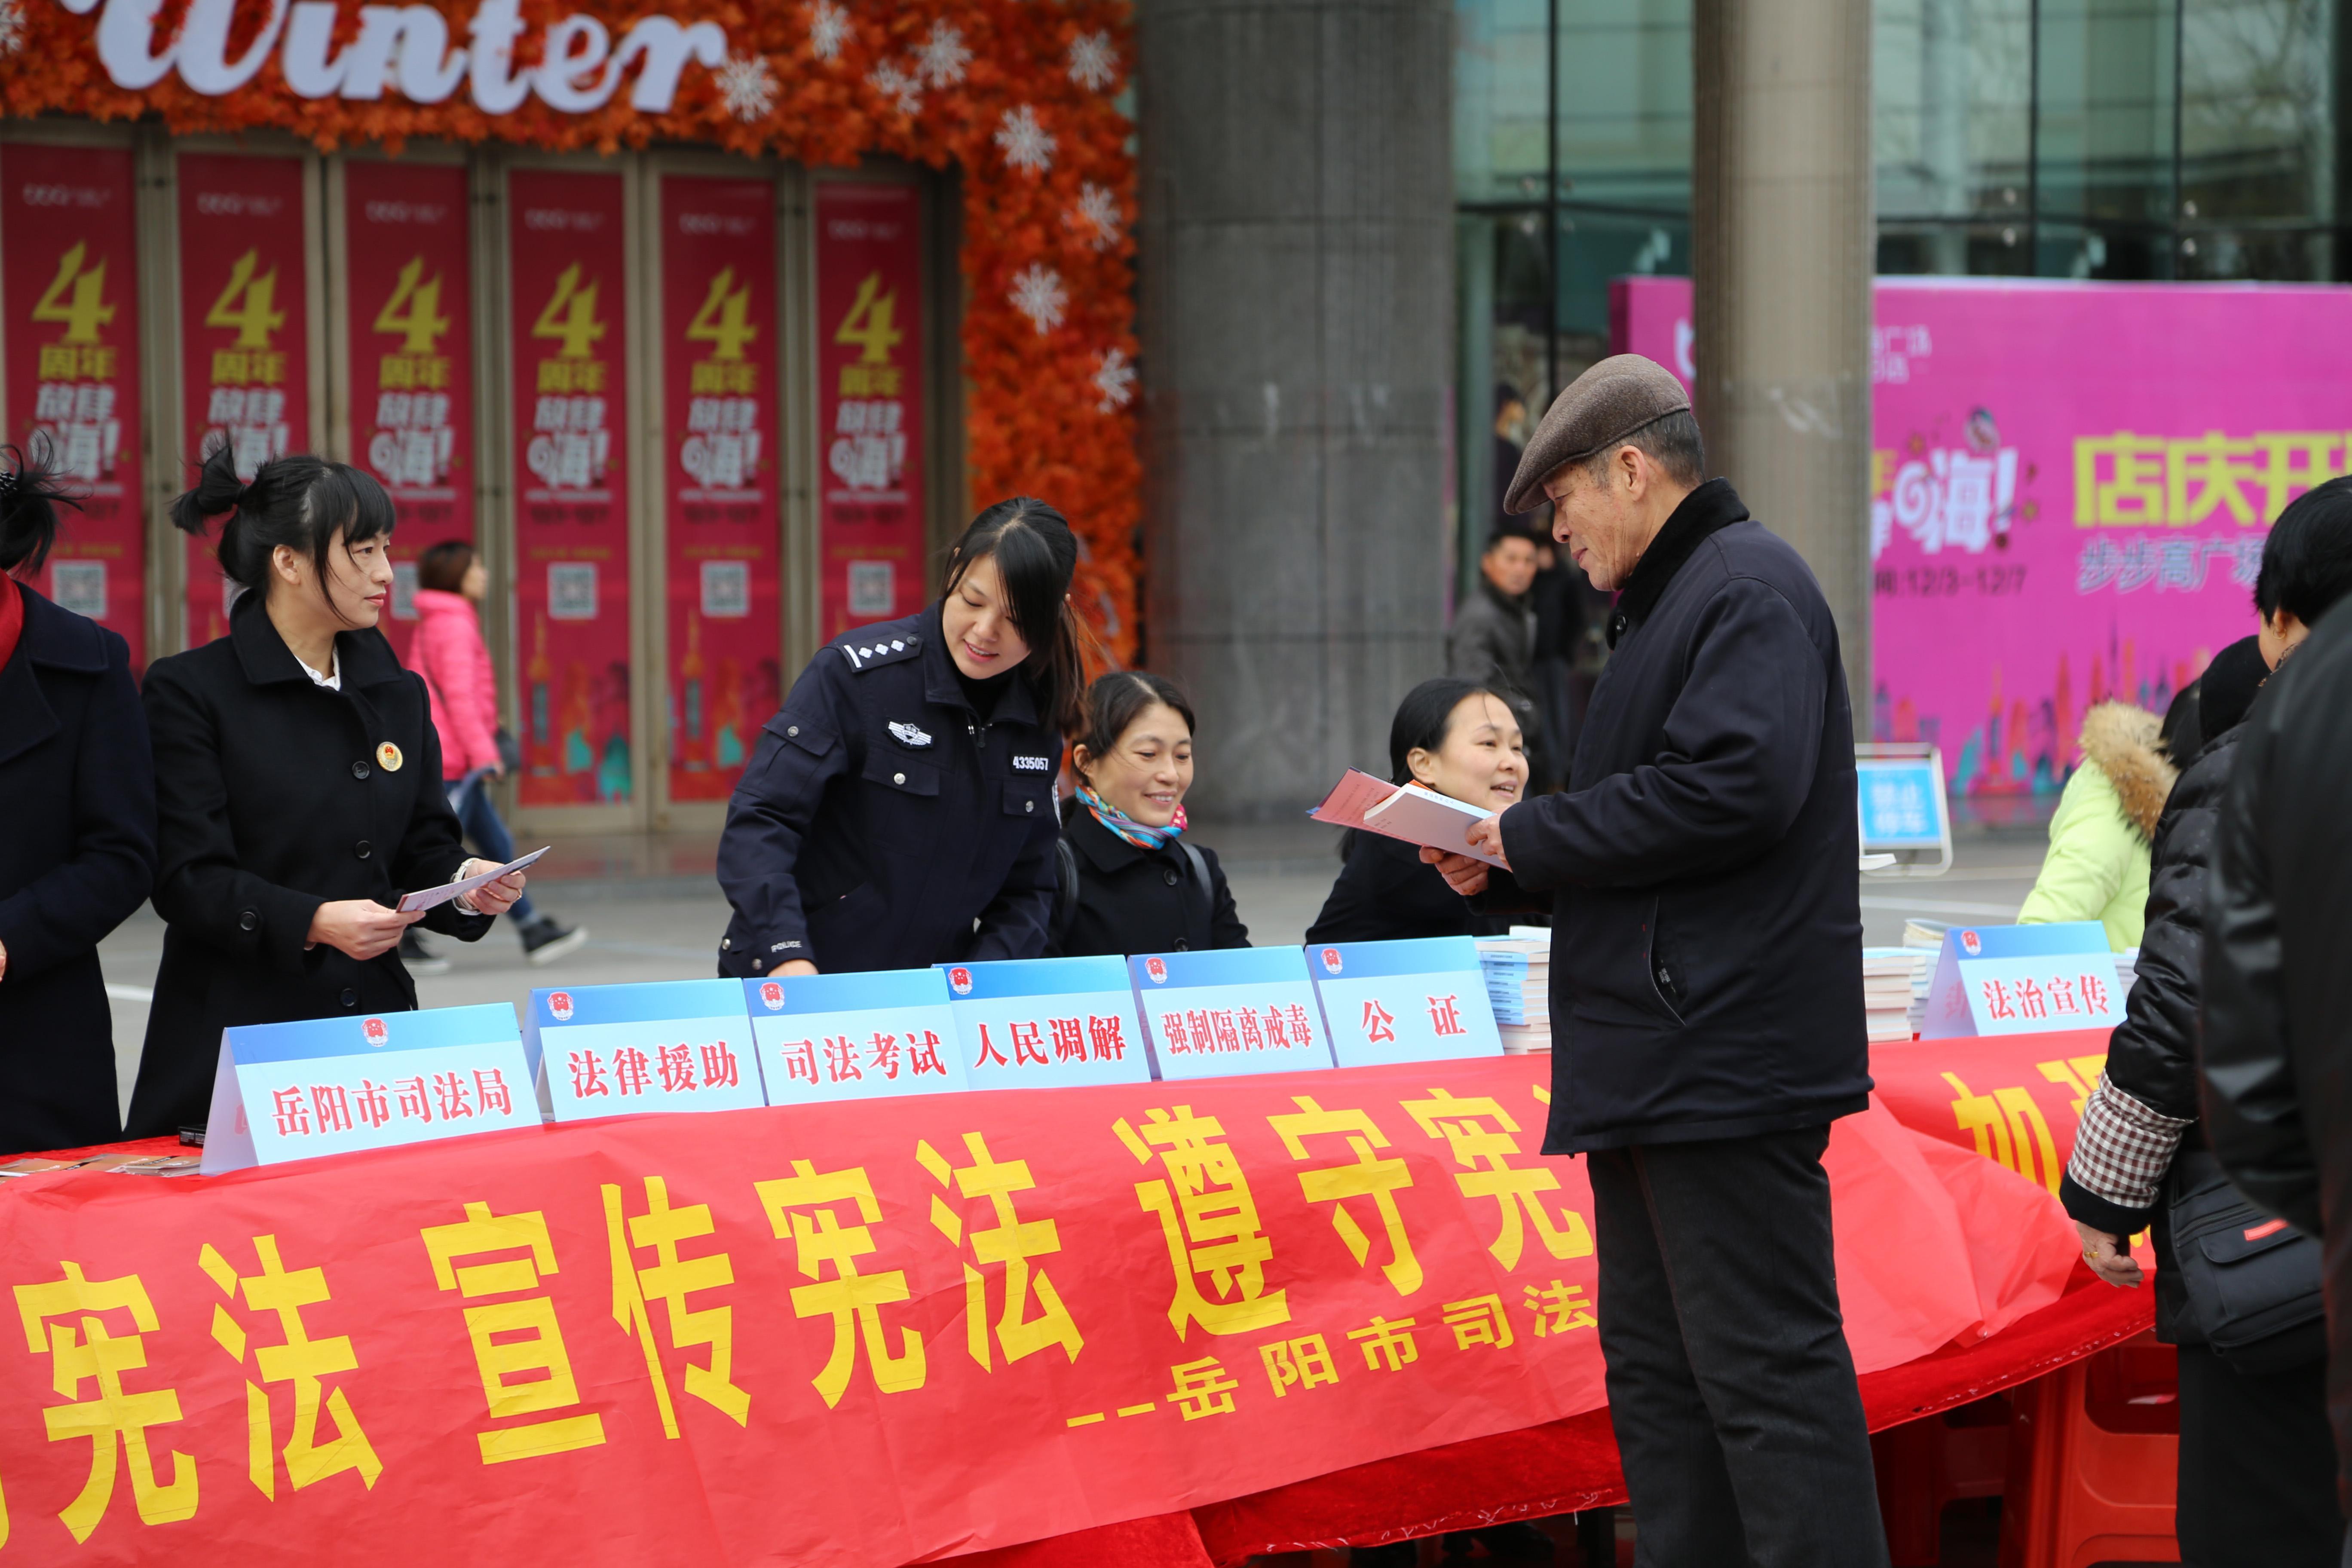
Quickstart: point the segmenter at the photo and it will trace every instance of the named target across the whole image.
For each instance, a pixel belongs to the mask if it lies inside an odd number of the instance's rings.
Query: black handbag
[[[2173,1253],[2192,1317],[2212,1349],[2240,1372],[2280,1371],[2324,1354],[2322,1254],[2318,1241],[2252,1205],[2236,1191],[2210,1151],[2184,1152],[2176,1163],[2169,1212]]]

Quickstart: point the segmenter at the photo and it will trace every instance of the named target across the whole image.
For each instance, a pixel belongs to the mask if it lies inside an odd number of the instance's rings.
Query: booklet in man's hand
[[[1415,845],[1436,847],[1503,867],[1501,858],[1471,847],[1466,839],[1469,829],[1493,813],[1410,783],[1400,786],[1351,768],[1310,816],[1318,821],[1371,832]]]

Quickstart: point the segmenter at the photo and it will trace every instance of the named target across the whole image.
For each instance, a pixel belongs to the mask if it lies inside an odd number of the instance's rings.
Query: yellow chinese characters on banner
[[[250,1360],[262,1383],[245,1383],[248,1429],[248,1479],[264,1498],[276,1499],[276,1469],[271,1399],[262,1384],[292,1383],[293,1419],[282,1459],[295,1491],[344,1471],[355,1471],[372,1491],[383,1469],[341,1386],[326,1389],[325,1378],[357,1370],[360,1363],[348,1335],[311,1339],[301,1315],[302,1310],[331,1300],[322,1268],[286,1270],[274,1234],[251,1238],[259,1272],[243,1278],[211,1242],[204,1243],[198,1259],[201,1269],[229,1300],[214,1304],[211,1336],[243,1369],[252,1333],[229,1309],[241,1291],[244,1307],[253,1313],[275,1313],[282,1343],[253,1347]],[[317,1438],[321,1412],[331,1417],[336,1436],[322,1445]]]
[[[666,1436],[674,1440],[681,1435],[650,1315],[649,1301],[665,1305],[668,1344],[675,1352],[709,1346],[707,1364],[688,1363],[683,1375],[685,1390],[742,1426],[747,1424],[751,1396],[731,1382],[734,1345],[732,1305],[688,1308],[688,1296],[734,1285],[733,1263],[726,1252],[713,1249],[693,1258],[681,1257],[679,1244],[714,1236],[715,1226],[707,1204],[672,1207],[664,1177],[644,1178],[646,1214],[628,1217],[622,1187],[608,1183],[601,1187],[613,1274],[613,1316],[623,1331],[639,1342]],[[635,1264],[637,1252],[652,1248],[656,1261],[642,1268]]]
[[[905,1393],[922,1388],[928,1373],[922,1336],[912,1328],[900,1328],[898,1351],[891,1352],[880,1309],[909,1300],[910,1292],[903,1268],[861,1274],[856,1260],[878,1250],[872,1232],[882,1217],[872,1184],[863,1166],[820,1173],[809,1160],[793,1160],[792,1177],[757,1183],[755,1187],[777,1239],[793,1242],[796,1269],[812,1283],[794,1287],[790,1294],[796,1317],[832,1319],[834,1342],[827,1361],[812,1382],[828,1407],[837,1407],[851,1381],[858,1344],[862,1342],[875,1384],[882,1393]],[[855,1216],[852,1224],[842,1223],[843,1205]]]
[[[1443,1088],[1432,1089],[1430,1098],[1405,1102],[1403,1108],[1426,1134],[1445,1141],[1460,1171],[1455,1178],[1463,1196],[1495,1200],[1500,1224],[1489,1249],[1505,1270],[1517,1268],[1524,1247],[1526,1225],[1531,1223],[1551,1258],[1562,1260],[1592,1255],[1594,1246],[1584,1216],[1572,1208],[1560,1209],[1557,1220],[1537,1194],[1559,1190],[1559,1176],[1550,1170],[1514,1168],[1509,1162],[1521,1153],[1517,1140],[1519,1125],[1490,1097],[1457,1098]]]
[[[1287,1322],[1291,1317],[1284,1289],[1265,1289],[1265,1266],[1274,1256],[1245,1174],[1215,1117],[1196,1117],[1189,1105],[1149,1110],[1140,1131],[1121,1117],[1113,1129],[1139,1163],[1150,1164],[1158,1149],[1169,1178],[1139,1182],[1134,1190],[1142,1207],[1160,1220],[1175,1282],[1168,1316],[1181,1339],[1194,1322],[1213,1335],[1243,1333]]]
[[[2077,437],[2074,442],[2075,521],[2078,526],[2189,527],[2211,521],[2231,521],[2247,528],[2267,526],[2295,496],[2352,468],[2352,430],[2262,432],[2238,438],[2212,430],[2192,437],[2171,437],[2121,431],[2104,437]]]
[[[962,1136],[971,1164],[959,1168],[925,1141],[918,1143],[916,1160],[943,1189],[951,1189],[967,1201],[986,1200],[994,1225],[969,1231],[972,1261],[963,1262],[967,1350],[979,1367],[992,1371],[986,1268],[1001,1265],[1003,1309],[994,1322],[995,1343],[1008,1364],[1056,1344],[1074,1363],[1085,1343],[1074,1319],[1043,1268],[1033,1268],[1030,1259],[1062,1250],[1057,1223],[1050,1218],[1023,1222],[1016,1214],[1013,1194],[1036,1188],[1027,1161],[1000,1162],[992,1156],[982,1133],[971,1131]],[[940,1194],[931,1196],[932,1225],[955,1247],[964,1245],[967,1219]],[[1036,1312],[1029,1311],[1034,1293]]]
[[[1306,1140],[1318,1135],[1341,1137],[1355,1160],[1299,1173],[1298,1180],[1307,1201],[1331,1204],[1331,1223],[1360,1267],[1370,1254],[1370,1236],[1347,1206],[1349,1199],[1369,1199],[1388,1245],[1389,1260],[1381,1265],[1383,1274],[1400,1297],[1410,1297],[1421,1288],[1424,1276],[1402,1219],[1396,1193],[1412,1184],[1409,1170],[1402,1158],[1374,1156],[1373,1151],[1389,1149],[1389,1141],[1361,1110],[1325,1110],[1311,1096],[1294,1096],[1298,1111],[1267,1118],[1295,1162],[1310,1158]]]
[[[559,1271],[546,1219],[539,1211],[495,1216],[487,1203],[466,1203],[466,1220],[421,1231],[439,1289],[457,1289],[465,1300],[500,1298],[464,1309],[464,1320],[490,1417],[495,1421],[572,1409],[583,1402],[551,1294],[524,1295]],[[587,1412],[482,1429],[477,1434],[482,1462],[488,1465],[602,1445],[607,1440],[601,1415]],[[519,1254],[493,1261],[454,1267],[457,1259],[491,1254]],[[537,1378],[517,1378],[514,1373],[541,1373]]]

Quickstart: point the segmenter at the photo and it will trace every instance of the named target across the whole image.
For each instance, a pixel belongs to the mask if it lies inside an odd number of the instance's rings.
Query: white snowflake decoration
[[[23,46],[25,38],[25,23],[19,0],[0,0],[0,56],[10,56],[18,52]]]
[[[837,58],[841,49],[852,35],[852,26],[845,9],[826,0],[817,0],[810,9],[809,37],[812,52],[818,59],[829,61]]]
[[[742,58],[730,58],[716,73],[719,90],[725,108],[739,121],[749,122],[766,118],[775,108],[778,82],[765,57],[754,55]]]
[[[1034,262],[1016,274],[1008,298],[1013,308],[1030,320],[1040,336],[1063,323],[1068,297],[1058,272]]]
[[[1106,352],[1092,382],[1101,394],[1098,407],[1099,412],[1109,413],[1125,406],[1132,400],[1137,374],[1135,367],[1120,350],[1114,348]]]
[[[1117,240],[1121,226],[1122,215],[1115,195],[1108,187],[1088,182],[1082,184],[1079,201],[1067,216],[1068,225],[1087,237],[1093,247],[1098,250],[1106,248]]]
[[[1053,153],[1057,144],[1056,138],[1044,128],[1032,107],[1024,104],[1004,111],[992,139],[1012,166],[1032,174],[1041,173],[1051,165]]]
[[[922,100],[922,84],[919,76],[907,73],[886,62],[875,67],[868,78],[870,84],[884,96],[891,100],[900,113],[911,117],[920,110]]]
[[[929,35],[915,54],[916,75],[934,89],[942,89],[962,81],[973,53],[964,45],[962,32],[944,20],[935,20]]]
[[[1108,34],[1101,30],[1079,35],[1070,43],[1067,73],[1071,80],[1087,89],[1099,92],[1107,90],[1116,82],[1118,73],[1118,57]]]

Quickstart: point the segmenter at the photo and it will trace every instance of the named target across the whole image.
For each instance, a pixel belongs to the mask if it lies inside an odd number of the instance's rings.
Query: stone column
[[[1875,243],[1871,160],[1870,0],[1695,0],[1693,252],[1697,413],[1709,450],[1710,471],[1728,476],[1758,518],[1797,546],[1813,568],[1837,619],[1858,732],[1866,737],[1870,699],[1870,335]]]
[[[1453,297],[1449,142],[1452,8],[1435,0],[1144,0],[1139,21],[1143,383],[1148,436],[1144,637],[1148,666],[1185,684],[1200,712],[1196,807],[1213,817],[1280,818],[1313,803],[1349,764],[1385,773],[1386,731],[1397,700],[1414,682],[1443,671],[1443,626],[1452,545],[1446,506]]]

